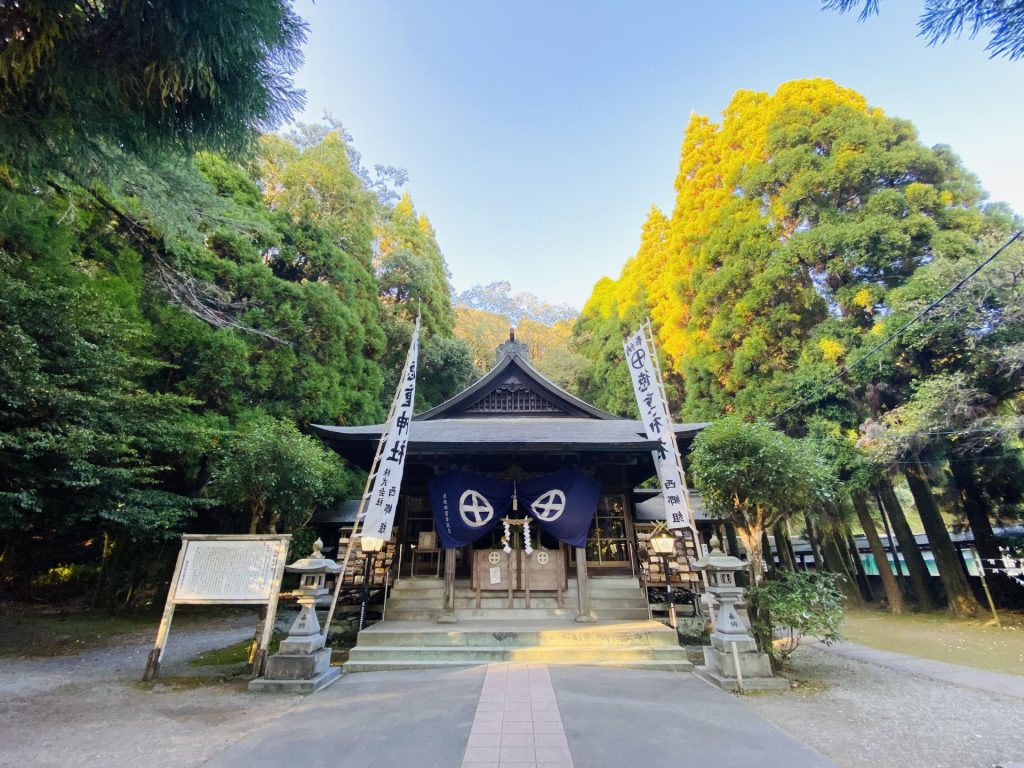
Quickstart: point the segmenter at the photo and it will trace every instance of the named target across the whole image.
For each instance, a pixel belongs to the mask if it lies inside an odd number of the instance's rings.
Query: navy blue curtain
[[[576,468],[536,478],[514,482],[467,472],[453,472],[434,477],[429,481],[429,495],[438,532],[443,548],[456,548],[471,543],[486,534],[511,511],[513,493],[518,497],[518,508],[530,515],[541,529],[574,547],[585,546],[600,494],[601,485]]]
[[[526,511],[543,530],[574,547],[584,547],[595,512],[601,489],[600,483],[592,480],[577,468],[528,480],[516,481],[515,488],[519,501],[519,508]]]
[[[457,548],[473,542],[487,533],[507,515],[512,506],[512,482],[505,480],[492,478],[468,472],[453,472],[433,477],[429,482],[429,494],[439,537],[444,548]]]

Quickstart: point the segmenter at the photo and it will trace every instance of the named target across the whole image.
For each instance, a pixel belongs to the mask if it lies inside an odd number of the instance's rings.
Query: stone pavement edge
[[[262,729],[221,752],[205,764],[209,768],[267,768],[291,765],[313,768],[495,768],[556,765],[580,768],[632,765],[654,768],[727,765],[731,768],[836,768],[833,763],[754,713],[742,700],[685,674],[609,667],[530,664],[499,664],[487,666],[363,673],[343,676],[337,683],[305,700]],[[483,735],[501,733],[517,746],[502,753],[502,739]],[[564,737],[557,746],[551,738],[537,735],[556,732]],[[277,697],[267,696],[266,706],[273,706]]]

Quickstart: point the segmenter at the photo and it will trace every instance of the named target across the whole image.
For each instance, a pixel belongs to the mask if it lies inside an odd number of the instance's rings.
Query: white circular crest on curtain
[[[488,500],[477,491],[471,489],[466,491],[462,494],[459,504],[459,513],[466,525],[474,528],[486,525],[494,517],[494,509]]]
[[[553,489],[546,492],[535,500],[531,505],[531,509],[538,520],[545,522],[552,522],[558,519],[564,511],[565,505],[565,495],[563,491],[558,489]]]

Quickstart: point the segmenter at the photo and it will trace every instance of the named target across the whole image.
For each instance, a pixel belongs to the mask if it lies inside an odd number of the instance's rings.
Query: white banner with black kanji
[[[647,339],[642,327],[624,341],[625,355],[641,417],[648,439],[660,441],[659,447],[653,453],[665,504],[667,526],[671,529],[690,527],[690,518],[681,463],[676,447],[675,441],[671,439],[671,423],[668,411],[651,357],[653,346]]]
[[[415,326],[406,360],[397,389],[391,417],[381,438],[383,447],[366,501],[364,521],[361,530],[362,536],[389,540],[397,510],[415,398],[416,373],[420,325],[419,317]]]

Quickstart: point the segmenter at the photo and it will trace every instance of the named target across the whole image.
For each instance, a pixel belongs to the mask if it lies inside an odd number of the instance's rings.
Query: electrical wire
[[[934,309],[943,301],[957,291],[1024,234],[1024,230],[1019,230],[1009,240],[978,265],[974,269],[945,292],[862,356],[852,363],[843,367],[836,373],[811,393],[772,417],[771,421],[775,422],[787,413],[812,399],[834,382],[842,377],[897,338],[908,328]]]

